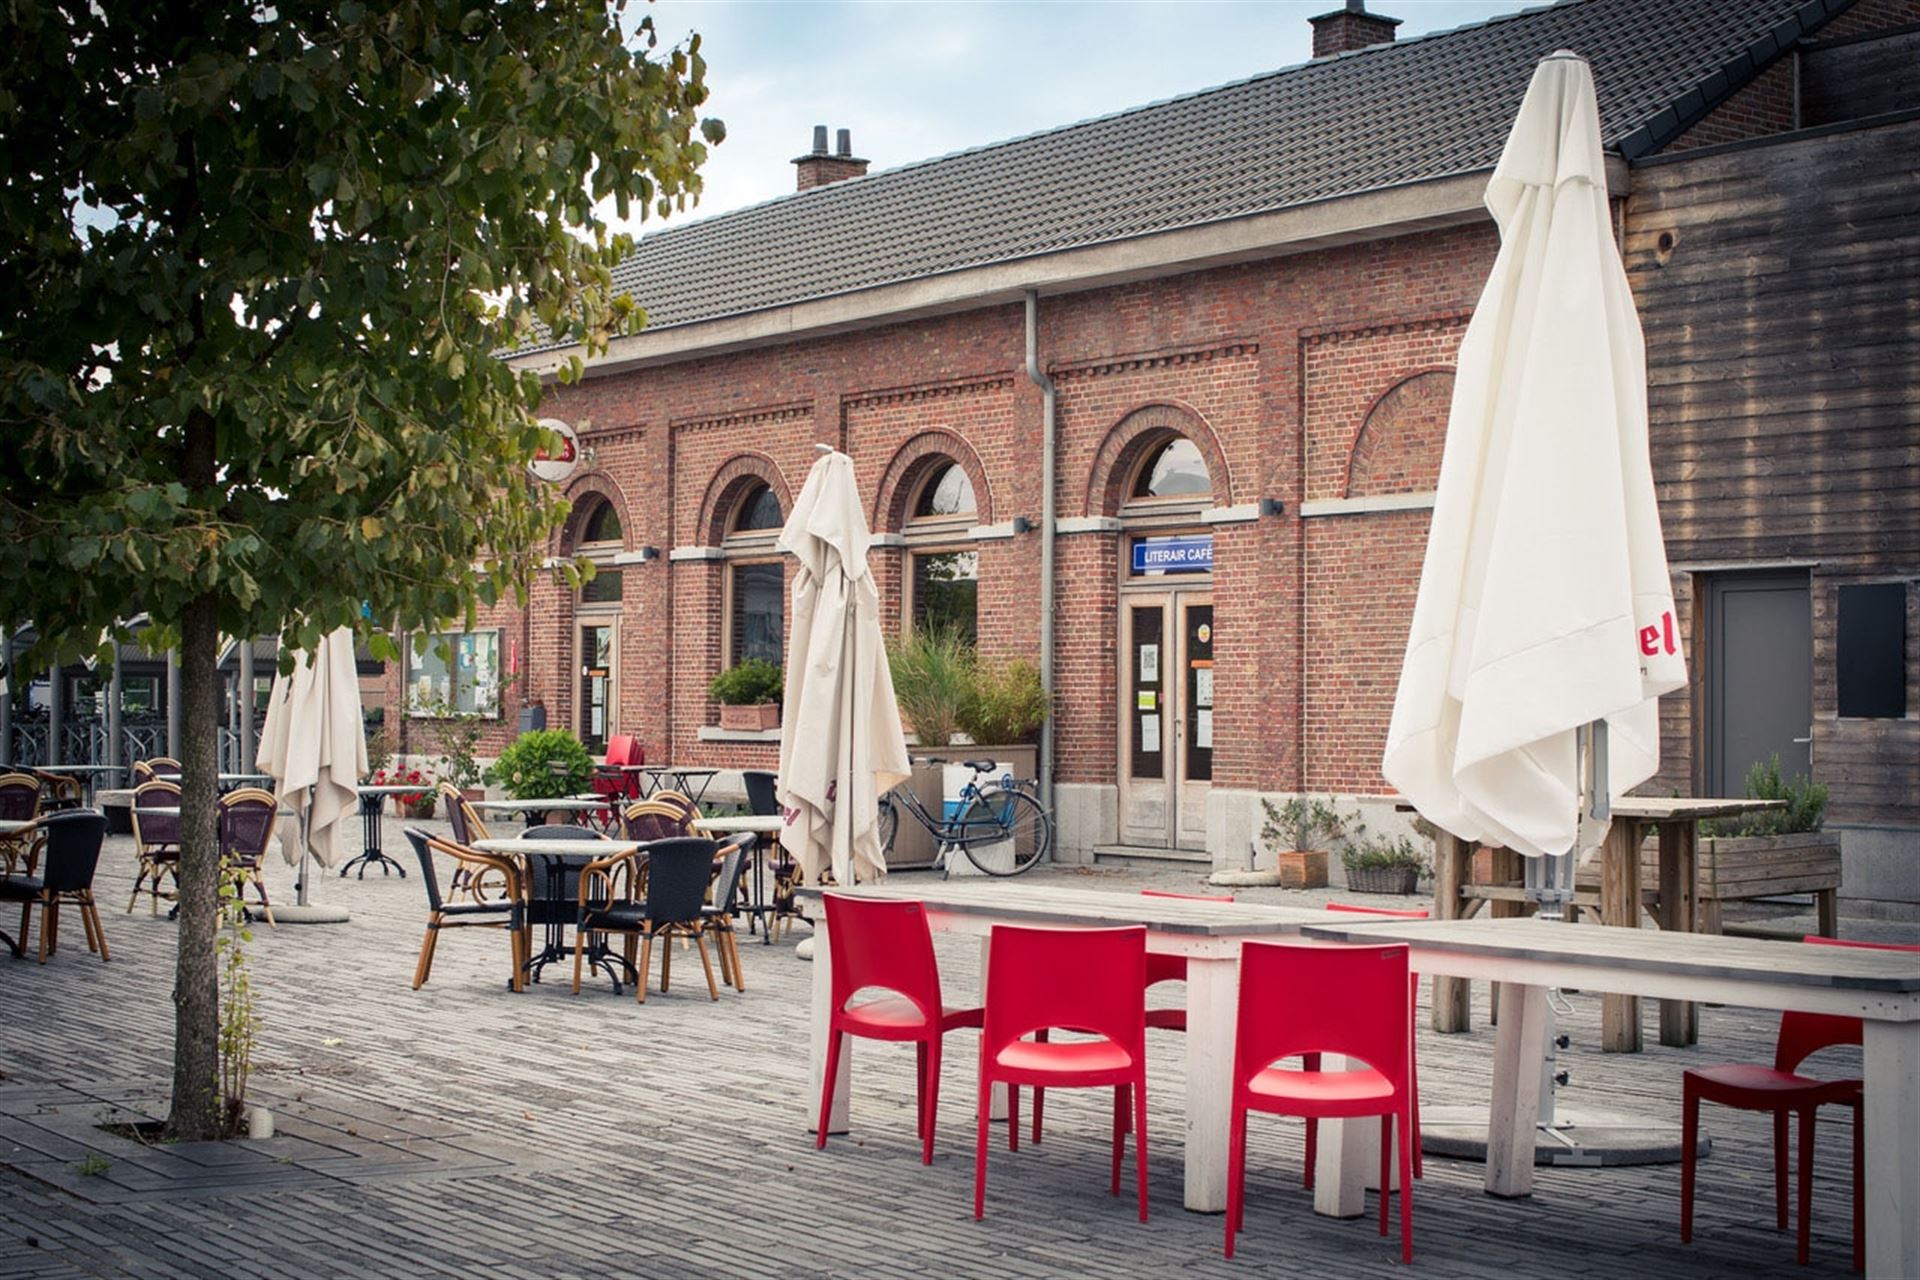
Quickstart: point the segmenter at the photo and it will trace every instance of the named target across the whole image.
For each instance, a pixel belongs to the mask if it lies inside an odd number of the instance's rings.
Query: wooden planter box
[[[1838,837],[1823,831],[1759,837],[1703,837],[1697,845],[1697,892],[1701,931],[1720,933],[1720,902],[1790,894],[1810,893],[1816,896],[1822,933],[1831,935],[1837,890],[1841,882],[1841,853]],[[1646,854],[1643,850],[1643,882],[1657,884],[1657,879],[1645,881]]]
[[[1328,887],[1328,854],[1324,851],[1281,850],[1276,854],[1277,866],[1280,877],[1280,887],[1292,889],[1314,889]]]
[[[720,713],[719,728],[726,730],[749,731],[763,731],[779,727],[781,709],[780,704],[770,702],[750,705],[722,705],[719,709]]]
[[[1415,867],[1359,867],[1347,869],[1347,886],[1352,892],[1363,893],[1408,895],[1416,892],[1420,871]]]

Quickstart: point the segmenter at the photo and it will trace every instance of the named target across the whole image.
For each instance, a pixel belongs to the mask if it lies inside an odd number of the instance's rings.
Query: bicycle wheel
[[[1025,792],[992,785],[971,802],[960,818],[958,837],[952,841],[981,872],[997,876],[1010,876],[1023,872],[1049,854],[1053,829],[1049,815],[1034,797]]]
[[[898,813],[893,801],[887,796],[882,796],[878,802],[878,831],[880,847],[883,855],[890,859],[898,826]]]

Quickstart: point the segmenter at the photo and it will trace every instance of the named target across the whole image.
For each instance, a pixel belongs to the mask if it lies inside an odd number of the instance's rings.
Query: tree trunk
[[[214,600],[205,594],[188,606],[181,619],[182,767],[182,838],[178,880],[175,1055],[169,1135],[184,1141],[220,1137],[218,1035],[218,983],[216,957],[218,903],[216,665],[218,639]]]

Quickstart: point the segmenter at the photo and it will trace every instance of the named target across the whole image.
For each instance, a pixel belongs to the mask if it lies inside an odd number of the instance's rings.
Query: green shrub
[[[1048,716],[1048,702],[1037,665],[1023,658],[999,663],[976,662],[971,696],[960,707],[957,718],[959,730],[979,744],[1012,744],[1030,741]]]
[[[1364,829],[1357,811],[1343,813],[1331,800],[1296,796],[1277,806],[1269,800],[1261,801],[1266,820],[1261,831],[1262,840],[1270,850],[1326,851],[1346,838],[1350,829],[1356,834]]]
[[[567,730],[549,729],[525,733],[501,752],[493,767],[486,774],[487,781],[500,785],[512,799],[548,799],[565,797],[586,791],[590,785],[595,765],[585,746]]]
[[[1821,830],[1829,794],[1828,786],[1798,774],[1790,781],[1782,780],[1780,756],[1776,752],[1766,764],[1756,762],[1750,770],[1745,783],[1745,795],[1750,799],[1783,801],[1785,806],[1700,822],[1699,833],[1704,836],[1747,837],[1816,832]]]
[[[889,642],[887,655],[898,708],[922,746],[943,747],[950,742],[974,699],[976,657],[972,645],[954,628],[925,624]]]
[[[1379,834],[1370,836],[1362,835],[1348,843],[1341,853],[1342,864],[1349,870],[1414,868],[1424,875],[1430,872],[1429,860],[1418,851],[1412,839],[1404,835],[1394,837]]]
[[[779,665],[761,657],[746,660],[716,676],[709,684],[709,694],[722,705],[756,705],[780,700],[783,693],[783,672]]]

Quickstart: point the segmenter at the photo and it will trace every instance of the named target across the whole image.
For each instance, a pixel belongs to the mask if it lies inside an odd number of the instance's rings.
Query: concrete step
[[[1148,869],[1157,866],[1176,869],[1189,869],[1195,866],[1212,866],[1211,854],[1203,850],[1192,850],[1151,846],[1115,845],[1097,845],[1093,849],[1096,865],[1100,863],[1134,866]]]

